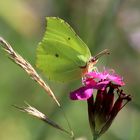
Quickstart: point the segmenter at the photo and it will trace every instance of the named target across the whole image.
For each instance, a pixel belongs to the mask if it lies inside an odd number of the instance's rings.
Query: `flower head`
[[[91,97],[94,89],[97,89],[104,90],[110,82],[117,84],[118,86],[122,86],[125,85],[123,81],[123,78],[113,72],[112,74],[110,71],[104,70],[106,71],[100,72],[96,72],[94,71],[86,74],[82,81],[82,82],[84,86],[83,86],[76,90],[70,93],[70,98],[73,100],[86,100]]]
[[[116,72],[113,70],[105,70],[102,72],[96,72],[94,71],[87,74],[87,76],[92,77],[95,79],[101,80],[102,81],[106,81],[110,82],[110,81],[121,86],[125,85],[124,81],[123,83],[123,78],[120,76],[114,73]]]
[[[87,73],[83,79],[82,80],[83,86],[76,90],[70,93],[70,98],[73,100],[87,100],[88,106],[88,113],[90,126],[94,136],[97,137],[99,137],[106,132],[112,123],[114,119],[120,110],[131,100],[131,96],[130,95],[126,95],[120,88],[125,85],[125,84],[122,77],[114,73],[116,72],[112,71],[106,70],[102,72],[95,72],[95,71]],[[93,95],[93,91],[97,91],[96,97],[95,99]],[[117,98],[115,101],[115,97],[117,94]]]

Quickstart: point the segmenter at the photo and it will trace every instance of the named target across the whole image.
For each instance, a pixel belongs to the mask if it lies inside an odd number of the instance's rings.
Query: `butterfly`
[[[93,70],[99,56],[107,53],[107,50],[105,50],[100,53],[94,57],[92,57],[91,53],[88,47],[80,38],[75,32],[69,24],[62,19],[61,19],[57,17],[47,17],[47,26],[46,31],[43,38],[39,44],[37,48],[37,55],[36,66],[41,70],[42,70],[45,75],[51,80],[63,82],[68,82],[81,77],[86,73]]]

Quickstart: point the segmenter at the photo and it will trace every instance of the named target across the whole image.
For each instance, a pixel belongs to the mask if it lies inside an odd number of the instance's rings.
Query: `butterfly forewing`
[[[63,20],[59,18],[50,17],[48,18],[47,19],[47,28],[44,36],[37,49],[37,67],[43,71],[47,76],[49,78],[56,81],[69,81],[80,77],[81,75],[81,68],[79,67],[85,66],[91,55],[89,50],[85,43],[80,39],[69,25]]]

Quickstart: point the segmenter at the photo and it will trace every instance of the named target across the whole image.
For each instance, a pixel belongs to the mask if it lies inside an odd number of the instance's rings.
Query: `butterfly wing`
[[[37,49],[37,61],[36,63],[38,68],[42,70],[47,76],[48,78],[52,80],[65,82],[66,81],[70,81],[74,79],[79,78],[81,75],[81,68],[79,67],[85,66],[91,55],[89,50],[85,43],[83,42],[73,30],[68,23],[67,23],[63,20],[59,18],[52,17],[48,17],[47,20],[47,28],[44,36]]]

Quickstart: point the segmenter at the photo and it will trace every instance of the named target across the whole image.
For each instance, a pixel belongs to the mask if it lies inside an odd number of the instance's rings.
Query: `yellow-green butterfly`
[[[45,34],[37,49],[37,60],[36,64],[39,69],[43,71],[46,76],[51,80],[57,81],[66,82],[82,77],[84,73],[93,69],[93,65],[96,63],[97,57],[92,57],[89,49],[85,43],[84,43],[70,26],[70,25],[63,20],[59,18],[55,17],[47,17],[47,26]],[[101,54],[106,53],[106,50],[101,53],[98,56]]]

